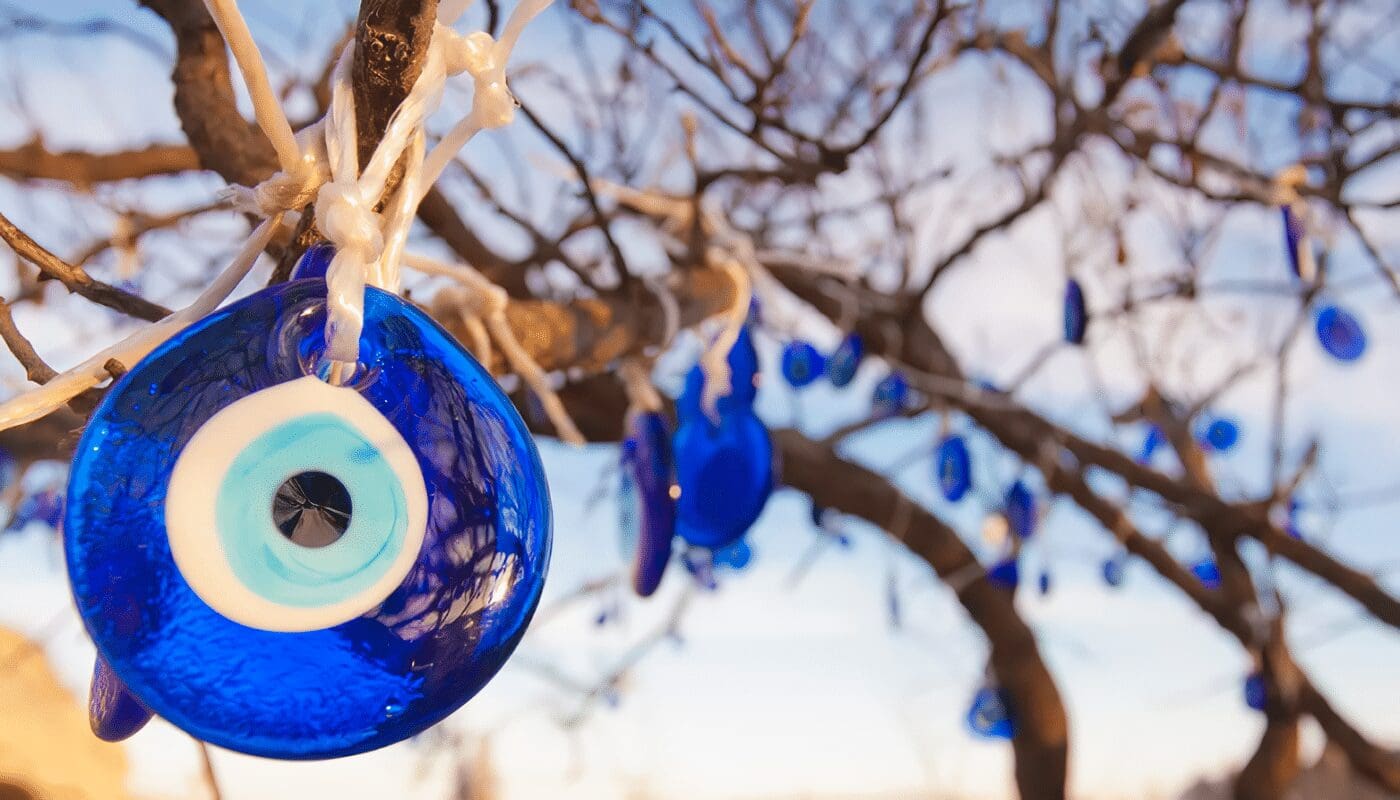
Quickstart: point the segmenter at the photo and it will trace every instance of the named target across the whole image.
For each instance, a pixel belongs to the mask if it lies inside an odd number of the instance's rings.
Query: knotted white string
[[[548,376],[520,344],[510,326],[505,312],[509,302],[508,294],[472,267],[460,264],[448,264],[414,254],[405,254],[404,263],[421,272],[453,278],[467,290],[463,295],[450,295],[449,299],[470,309],[471,314],[483,321],[492,338],[513,370],[538,397],[560,440],[575,445],[582,445],[586,442],[550,383]]]
[[[129,367],[186,326],[215,310],[247,274],[278,228],[278,219],[269,219],[255,229],[228,267],[188,306],[148,326],[35,389],[12,398],[0,405],[0,431],[39,419],[83,392],[100,384],[111,377],[106,365],[112,360]]]
[[[326,118],[295,135],[269,82],[260,52],[234,0],[205,0],[206,6],[234,56],[253,103],[255,120],[274,148],[281,170],[255,187],[235,187],[229,193],[236,207],[265,216],[233,261],[190,306],[138,332],[42,386],[0,404],[0,430],[37,419],[110,376],[105,367],[113,359],[129,365],[188,324],[213,311],[237,287],[280,226],[284,213],[314,202],[317,223],[338,250],[328,271],[327,355],[331,380],[343,380],[358,358],[358,341],[363,322],[363,291],[367,282],[397,291],[399,260],[419,201],[453,156],[477,131],[508,124],[516,106],[505,84],[504,67],[523,28],[552,0],[525,0],[514,10],[498,43],[483,33],[461,38],[447,28],[470,4],[470,0],[449,0],[443,4],[421,75],[395,114],[365,170],[359,171],[350,70],[354,42],[344,50],[334,72],[332,103]],[[432,169],[425,169],[424,122],[440,102],[450,61],[454,68],[471,72],[477,84],[471,113],[433,150]],[[404,178],[386,216],[376,211],[393,167],[407,154]],[[571,423],[560,432],[580,438]]]

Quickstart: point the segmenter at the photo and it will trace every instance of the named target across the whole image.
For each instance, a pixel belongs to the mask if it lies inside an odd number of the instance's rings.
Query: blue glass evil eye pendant
[[[698,365],[688,375],[683,393],[677,402],[678,427],[673,440],[677,484],[680,493],[676,508],[678,534],[689,544],[718,551],[738,540],[759,517],[772,491],[775,471],[773,447],[766,427],[753,411],[758,363],[748,333],[741,336],[729,354],[733,391],[717,403],[717,421],[706,414],[701,401],[705,378]]]
[[[673,470],[669,427],[660,412],[644,411],[630,415],[628,421],[628,435],[623,444],[623,467],[627,481],[632,487],[634,509],[629,512],[637,532],[632,555],[632,574],[633,588],[639,596],[648,597],[658,588],[671,556],[672,541],[675,531],[675,501],[672,494]]]
[[[994,686],[984,686],[975,693],[966,716],[966,722],[971,732],[982,738],[1010,740],[1015,736],[1015,723],[1009,707],[1009,699],[1004,691]]]
[[[1034,534],[1038,520],[1038,511],[1035,498],[1029,487],[1023,481],[1017,480],[1007,491],[1004,503],[1004,512],[1010,528],[1020,539],[1028,539]]]
[[[825,359],[815,346],[806,341],[794,340],[785,346],[781,358],[781,371],[785,381],[794,388],[803,388],[809,386],[821,377],[826,367]]]
[[[1083,290],[1078,281],[1072,278],[1067,281],[1064,292],[1063,315],[1064,338],[1066,342],[1075,345],[1083,344],[1089,319]]]
[[[93,726],[105,739],[130,734],[148,712],[163,717],[196,737],[229,749],[272,758],[325,758],[368,751],[415,735],[464,704],[496,673],[521,637],[542,591],[551,537],[548,493],[537,453],[521,419],[484,369],[421,311],[392,294],[366,290],[359,363],[347,386],[333,386],[315,375],[324,350],[325,282],[302,280],[271,287],[204,318],[153,351],[110,388],[84,433],[72,466],[64,521],[66,557],[76,604],[101,658],[94,680]]]
[[[1367,339],[1363,328],[1355,316],[1339,306],[1329,305],[1319,310],[1316,319],[1316,332],[1320,343],[1325,351],[1336,360],[1345,363],[1354,362],[1363,356],[1367,347]]]
[[[857,372],[864,355],[863,341],[859,334],[853,332],[847,335],[829,357],[826,364],[826,375],[831,384],[838,388],[843,388],[851,383]]]
[[[955,434],[946,437],[940,442],[935,459],[939,486],[945,498],[951,502],[958,502],[965,496],[972,483],[971,475],[970,452],[963,437]]]

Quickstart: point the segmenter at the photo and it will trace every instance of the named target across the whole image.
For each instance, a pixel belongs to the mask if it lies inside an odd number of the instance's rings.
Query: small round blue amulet
[[[153,351],[110,388],[84,433],[72,466],[64,522],[66,558],[78,611],[115,680],[143,707],[213,745],[264,757],[302,759],[342,756],[378,748],[417,734],[464,704],[494,675],[517,644],[541,595],[551,539],[548,493],[538,455],[522,420],[484,369],[450,336],[410,303],[377,289],[366,289],[359,364],[343,386],[319,378],[327,291],[321,280],[301,280],[268,288],[202,319]]]

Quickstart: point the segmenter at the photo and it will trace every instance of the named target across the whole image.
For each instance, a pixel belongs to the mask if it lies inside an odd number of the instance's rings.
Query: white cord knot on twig
[[[316,221],[322,232],[336,247],[338,252],[354,252],[362,264],[378,259],[384,247],[381,216],[366,202],[356,181],[329,181],[319,188],[315,204]]]
[[[305,127],[294,136],[300,154],[292,170],[280,170],[253,187],[232,186],[227,193],[235,209],[269,218],[286,211],[305,207],[316,199],[318,189],[330,178],[324,139],[324,120]]]

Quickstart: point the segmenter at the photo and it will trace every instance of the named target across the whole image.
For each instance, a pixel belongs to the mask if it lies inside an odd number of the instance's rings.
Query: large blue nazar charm
[[[669,426],[659,412],[645,411],[629,415],[627,437],[623,444],[623,468],[632,487],[636,510],[631,513],[637,529],[632,557],[632,578],[634,591],[640,596],[649,597],[658,588],[670,559],[675,528],[675,501],[672,495],[673,470]]]
[[[678,427],[673,440],[677,484],[681,493],[677,501],[677,533],[689,544],[717,550],[737,541],[757,519],[772,491],[775,471],[773,447],[767,430],[752,408],[756,396],[757,360],[750,337],[745,332],[727,357],[732,371],[733,393],[718,400],[718,424],[707,416],[701,402],[705,377],[698,366],[691,371],[677,405]]]
[[[156,349],[111,387],[85,430],[72,466],[64,522],[66,558],[78,609],[103,661],[94,677],[93,728],[108,739],[130,734],[143,720],[131,701],[217,746],[265,757],[304,759],[343,756],[385,746],[421,732],[465,703],[497,672],[520,639],[541,595],[551,540],[548,492],[537,452],[522,420],[488,374],[455,340],[410,303],[377,289],[366,290],[360,362],[347,386],[332,386],[315,375],[324,348],[325,282],[304,279],[269,288],[206,317]]]

